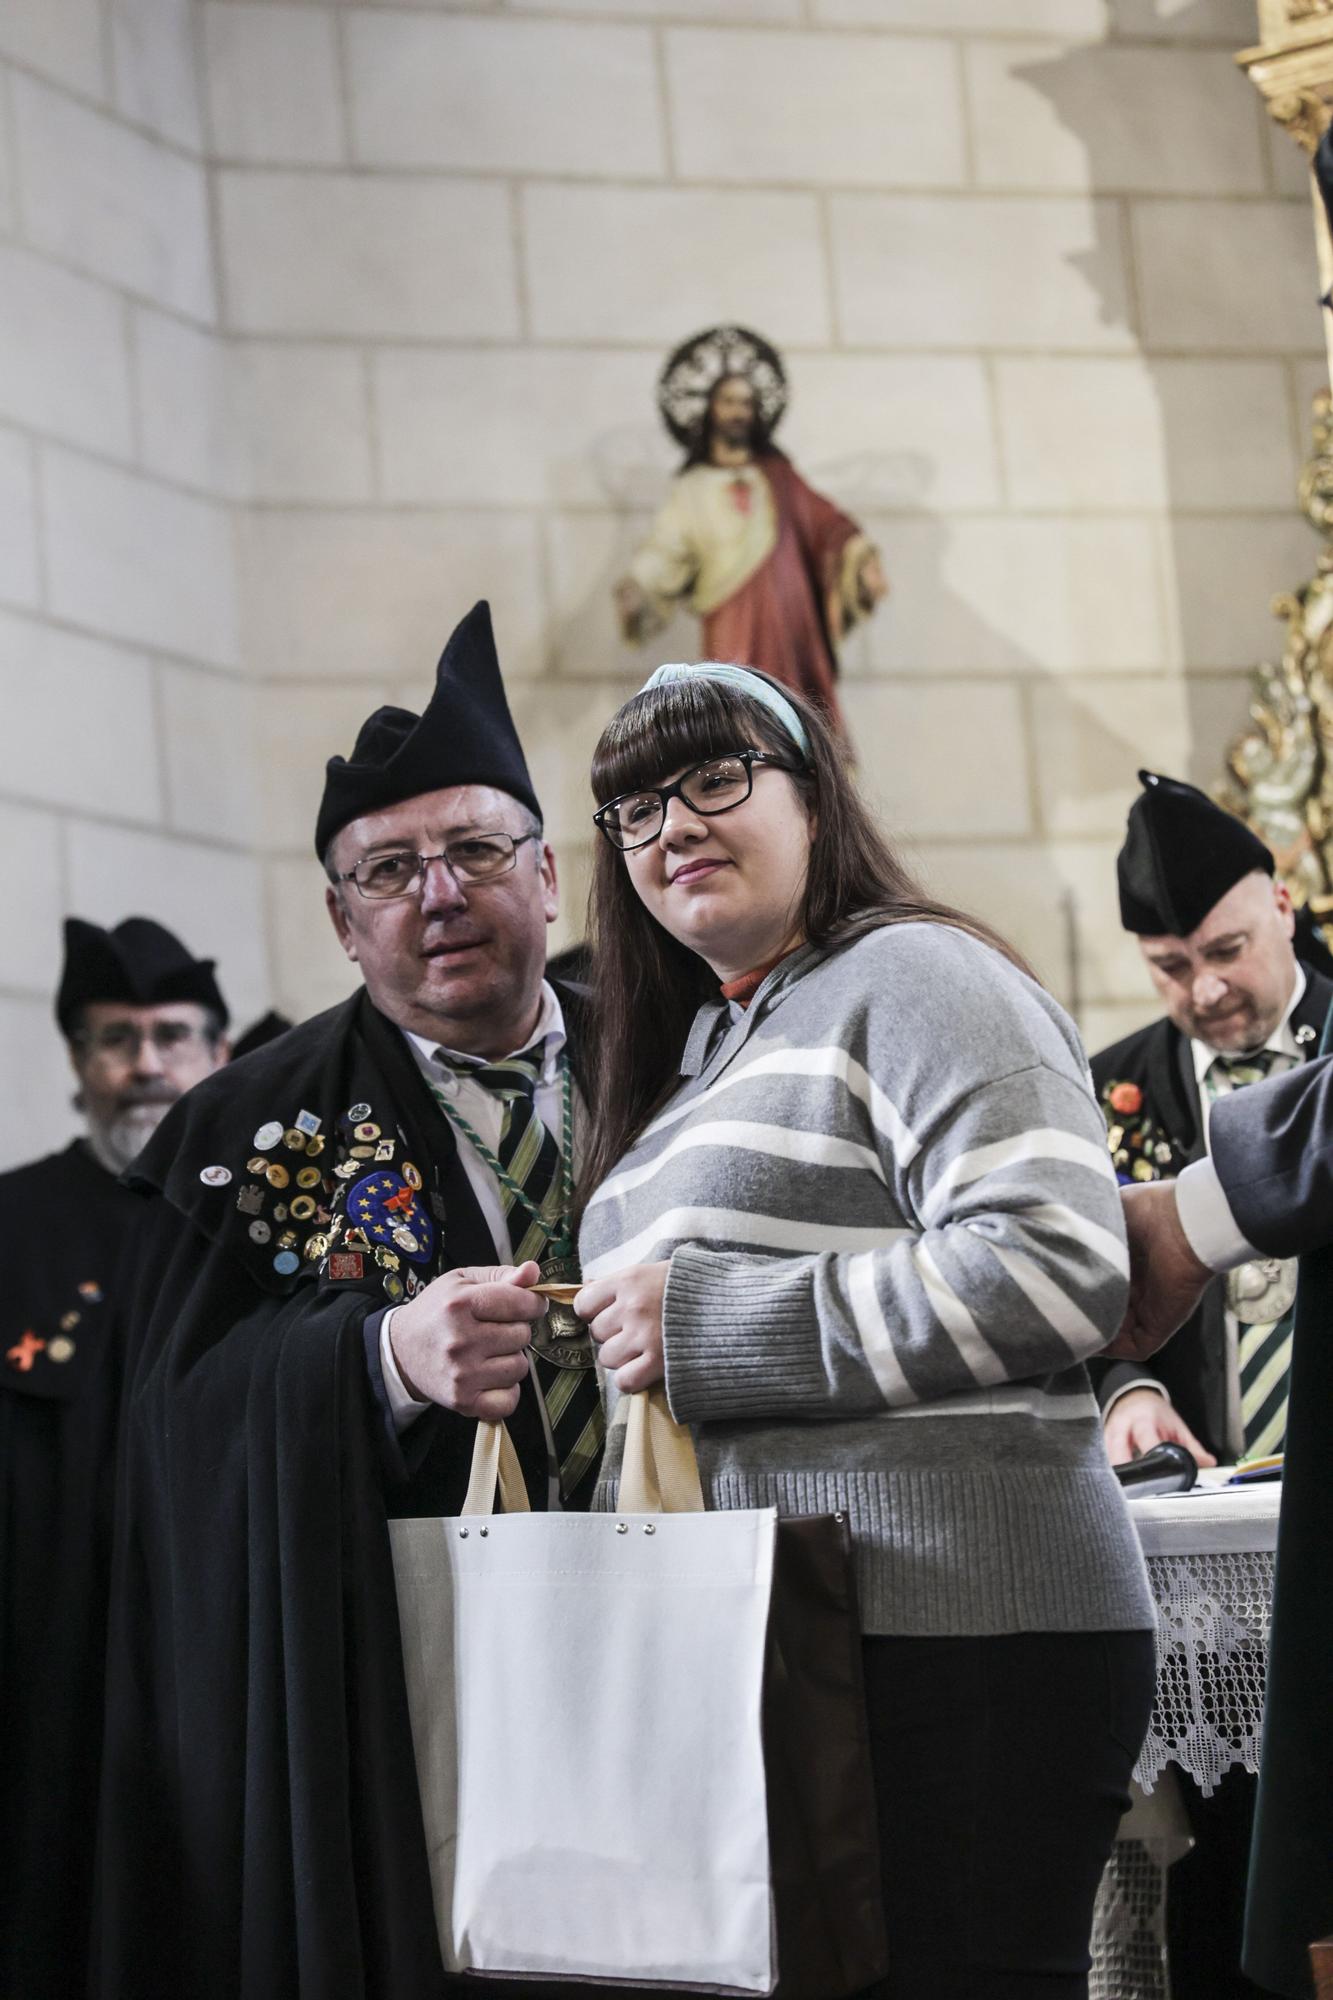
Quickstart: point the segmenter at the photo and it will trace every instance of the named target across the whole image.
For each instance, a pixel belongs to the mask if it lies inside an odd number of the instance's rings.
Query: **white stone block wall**
[[[191,0],[14,0],[0,12],[0,704],[0,899],[5,944],[0,979],[0,1164],[43,1152],[74,1130],[70,1074],[50,1011],[65,913],[111,924],[136,911],[164,919],[197,951],[216,954],[237,1017],[253,1017],[272,992],[258,812],[239,808],[249,768],[253,696],[241,650],[235,543],[237,483],[225,405],[226,342],[221,328]]]
[[[894,596],[845,652],[846,702],[868,792],[937,888],[1009,930],[1099,1044],[1152,1012],[1139,960],[1116,920],[1113,857],[1140,763],[1211,781],[1246,708],[1248,672],[1280,643],[1268,599],[1308,575],[1316,547],[1293,502],[1322,348],[1304,170],[1230,60],[1256,33],[1250,0],[194,0],[10,0],[0,36],[0,684],[47,743],[0,752],[0,836],[19,828],[31,871],[9,894],[26,936],[4,981],[5,1059],[16,1071],[54,970],[50,939],[31,936],[34,909],[83,908],[139,868],[143,905],[208,917],[186,935],[218,953],[244,1010],[270,1000],[303,1012],[347,991],[308,841],[324,761],[379,699],[422,700],[442,637],[477,594],[491,596],[506,669],[571,896],[560,939],[576,936],[590,848],[585,761],[604,715],[656,660],[698,650],[684,616],[644,655],[618,640],[608,592],[668,481],[675,455],[656,422],[652,384],[668,347],[719,318],[749,321],[785,352],[793,395],[782,438],[805,473],[863,519],[882,543]],[[50,732],[72,704],[113,758],[52,754]]]

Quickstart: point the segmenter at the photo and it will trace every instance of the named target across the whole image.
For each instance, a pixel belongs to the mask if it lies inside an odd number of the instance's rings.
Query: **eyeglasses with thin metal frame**
[[[793,774],[802,767],[769,754],[749,748],[700,761],[667,786],[645,788],[618,796],[599,808],[593,816],[594,822],[613,847],[627,853],[654,842],[663,827],[670,799],[680,797],[691,810],[703,816],[715,816],[743,804],[753,793],[753,765],[764,764]]]
[[[477,885],[491,881],[515,869],[518,848],[527,842],[541,838],[540,829],[517,837],[500,831],[474,834],[446,844],[440,852],[424,854],[405,849],[392,849],[361,858],[351,869],[332,876],[336,883],[353,881],[361,897],[371,900],[389,900],[417,892],[423,883],[429,862],[440,860],[459,884]]]
[[[136,1061],[144,1044],[151,1044],[159,1060],[168,1064],[196,1051],[204,1045],[215,1046],[219,1035],[212,1029],[178,1021],[157,1022],[142,1028],[134,1023],[113,1021],[92,1029],[79,1029],[72,1038],[75,1046],[88,1055]]]

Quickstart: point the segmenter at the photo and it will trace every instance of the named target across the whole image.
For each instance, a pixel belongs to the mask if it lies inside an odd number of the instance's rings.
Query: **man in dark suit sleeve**
[[[1308,1947],[1333,1933],[1333,1473],[1329,1453],[1333,1391],[1333,1058],[1321,1057],[1300,1069],[1238,1094],[1216,1108],[1210,1157],[1190,1166],[1176,1183],[1125,1191],[1133,1284],[1125,1334],[1146,1354],[1187,1314],[1214,1277],[1259,1255],[1300,1258],[1260,1779],[1245,1925],[1244,1967],[1265,1990],[1300,2000],[1313,1992]]]
[[[103,2000],[437,2000],[445,1989],[403,1676],[388,1519],[459,1511],[479,1417],[507,1419],[532,1507],[586,1507],[600,1458],[601,1412],[587,1329],[553,1323],[532,1287],[544,1262],[568,1262],[573,1154],[587,1051],[580,992],[544,979],[546,929],[556,914],[555,862],[504,694],[487,605],[478,604],[448,641],[424,715],[382,707],[364,723],[350,758],[331,758],[315,836],[332,924],[365,983],[344,1003],[278,1037],[196,1090],[168,1117],[130,1176],[146,1210],[130,1326],[132,1372],[119,1480],[93,1991]]]

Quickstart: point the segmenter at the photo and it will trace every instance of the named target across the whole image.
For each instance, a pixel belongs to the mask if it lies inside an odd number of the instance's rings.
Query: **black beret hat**
[[[56,1000],[56,1016],[62,1032],[69,1038],[76,1026],[80,1008],[93,1002],[122,1002],[138,1006],[177,1002],[194,1002],[214,1010],[224,1027],[230,1016],[214,975],[215,960],[194,958],[174,934],[149,918],[128,917],[111,931],[76,917],[64,923],[65,960]]]
[[[1235,815],[1213,803],[1202,791],[1186,783],[1143,770],[1137,774],[1144,788],[1128,814],[1127,837],[1116,861],[1121,917],[1125,930],[1138,934],[1189,936],[1234,884],[1256,870],[1275,873],[1273,852]]]
[[[493,636],[489,604],[480,600],[453,631],[438,664],[434,694],[421,717],[399,707],[381,706],[362,725],[350,758],[330,757],[315,833],[315,847],[321,862],[338,830],[361,816],[423,793],[463,785],[489,785],[511,794],[540,818],[541,814],[507,702]]]

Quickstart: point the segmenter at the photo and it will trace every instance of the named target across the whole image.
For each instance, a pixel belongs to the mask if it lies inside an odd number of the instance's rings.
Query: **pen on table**
[[[1239,1463],[1235,1471],[1226,1482],[1227,1485],[1245,1485],[1282,1479],[1284,1454],[1279,1453]]]

